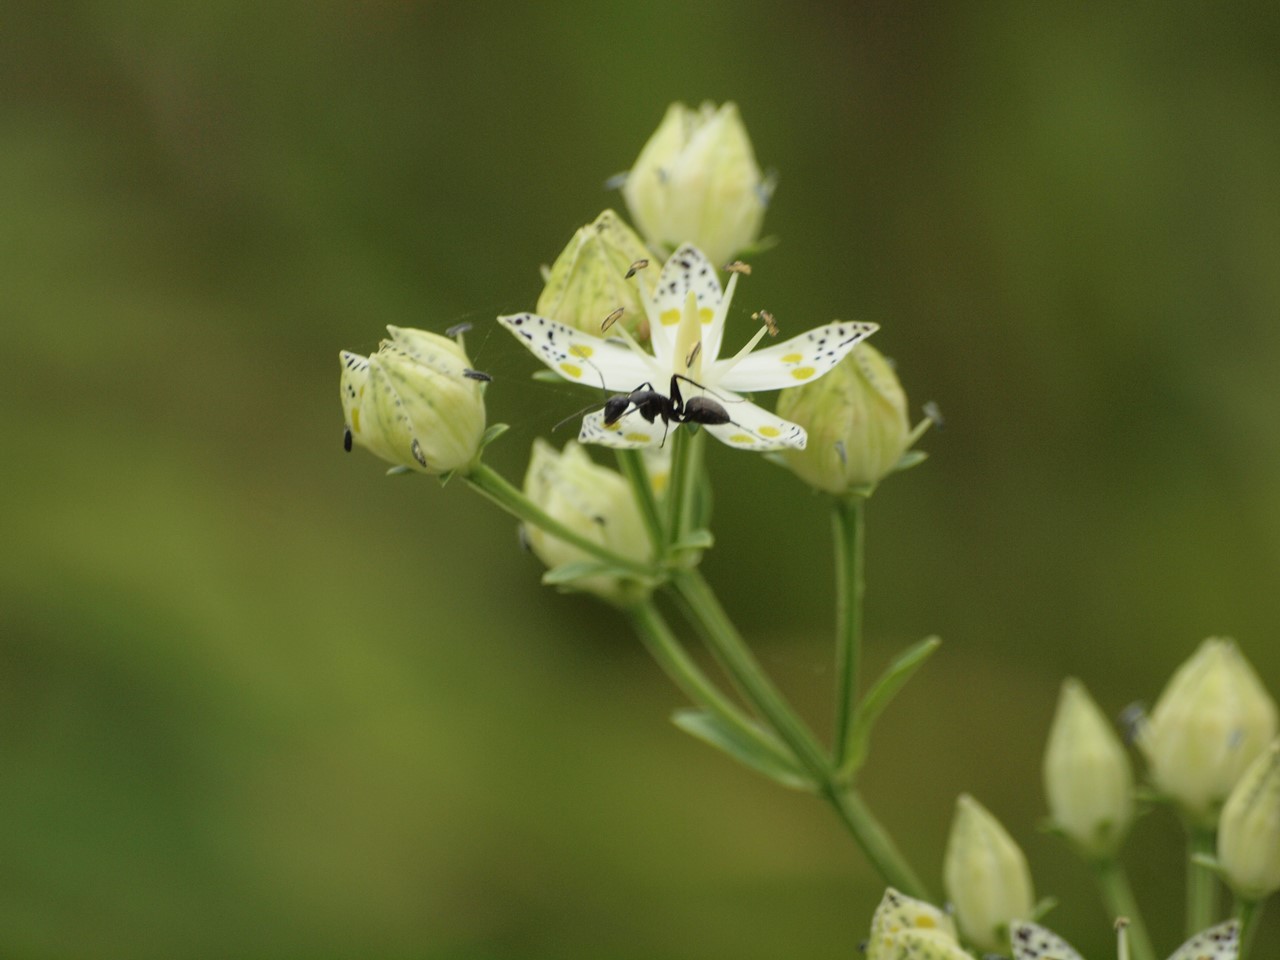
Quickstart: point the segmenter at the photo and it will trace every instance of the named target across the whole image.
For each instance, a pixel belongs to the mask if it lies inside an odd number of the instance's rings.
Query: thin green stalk
[[[718,716],[745,737],[786,763],[794,763],[795,759],[783,745],[760,728],[707,677],[685,651],[652,601],[646,600],[628,609],[627,614],[635,631],[651,655],[668,676],[691,701]]]
[[[511,515],[524,522],[540,527],[548,533],[587,552],[595,558],[646,578],[655,576],[655,571],[646,565],[620,555],[582,536],[548,515],[503,477],[484,464],[479,464],[463,477],[471,487]]]
[[[851,494],[835,502],[833,513],[833,529],[835,544],[836,610],[836,722],[833,753],[836,767],[842,767],[846,759],[857,707],[862,639],[862,611],[865,588],[865,497]]]
[[[1215,851],[1215,834],[1213,829],[1188,823],[1187,903],[1186,910],[1186,930],[1189,937],[1210,926],[1216,914],[1217,879],[1211,868],[1198,862],[1198,857],[1212,857]]]
[[[796,715],[753,656],[723,609],[714,593],[697,569],[680,571],[672,576],[672,583],[701,628],[701,632],[714,653],[752,705],[796,754],[799,759],[818,781],[825,782],[830,778],[830,764],[809,730]]]
[[[749,702],[818,781],[823,796],[833,807],[869,860],[887,882],[912,896],[928,899],[927,890],[857,793],[836,783],[830,762],[806,725],[798,718],[751,653],[710,587],[696,569],[676,572],[671,581],[685,610],[720,662]]]
[[[667,498],[668,515],[666,531],[668,544],[673,544],[684,538],[693,510],[693,504],[702,470],[705,435],[703,431],[686,428],[673,433],[674,450]]]
[[[1153,946],[1125,870],[1118,860],[1113,857],[1092,862],[1095,879],[1108,912],[1114,917],[1123,917],[1128,919],[1128,934],[1132,948],[1132,960],[1157,960]]]
[[[1259,900],[1255,901],[1237,900],[1236,915],[1240,924],[1240,942],[1237,960],[1248,960],[1253,945],[1264,905],[1264,901]]]
[[[658,510],[658,506],[641,453],[633,449],[619,449],[615,451],[620,470],[631,486],[656,555],[661,553],[664,545],[662,521]]]
[[[858,792],[852,788],[844,788],[829,781],[824,786],[823,793],[847,827],[864,854],[886,883],[911,897],[926,900],[932,899],[927,889],[911,868],[886,831],[871,812]]]

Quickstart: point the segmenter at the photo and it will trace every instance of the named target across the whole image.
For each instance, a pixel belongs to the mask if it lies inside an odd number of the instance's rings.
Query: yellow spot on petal
[[[568,352],[573,355],[584,359],[592,356],[594,351],[590,346],[582,345],[573,345]]]
[[[624,438],[631,442],[644,443],[648,442],[650,438],[647,434],[641,433],[629,433],[624,435]]]
[[[559,366],[560,370],[567,376],[576,379],[582,377],[582,369],[574,364],[566,363],[561,363]]]
[[[782,362],[787,363],[796,363],[803,359],[802,353],[790,353],[781,358]]]
[[[738,433],[730,436],[730,440],[735,443],[742,444],[750,444],[754,438],[747,434],[743,433]]]
[[[352,427],[353,433],[360,433],[360,408],[356,407],[351,411],[352,419]]]
[[[681,318],[681,310],[673,308],[663,312],[660,315],[660,321],[663,326],[672,326],[678,324]]]
[[[778,428],[771,426],[764,426],[759,428],[759,433],[763,436],[772,438],[780,436],[781,432]]]
[[[813,376],[815,372],[814,367],[801,367],[792,370],[792,375],[798,380],[804,380]]]
[[[714,312],[709,307],[703,307],[698,310],[698,315],[702,324],[710,324],[714,316]]]
[[[936,927],[936,923],[933,917],[922,914],[915,918],[915,926],[918,928],[932,928]]]
[[[622,427],[620,422],[615,421],[614,423],[610,424],[604,424],[605,429],[612,431],[617,432],[621,431]]]

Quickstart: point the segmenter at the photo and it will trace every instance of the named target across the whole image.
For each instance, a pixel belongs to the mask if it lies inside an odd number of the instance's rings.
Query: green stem
[[[1251,951],[1264,905],[1264,901],[1238,900],[1236,913],[1240,926],[1240,940],[1237,960],[1247,960]]]
[[[1216,910],[1217,879],[1212,869],[1197,862],[1197,856],[1212,856],[1215,850],[1215,834],[1213,829],[1188,823],[1187,903],[1186,912],[1186,932],[1189,937],[1210,926],[1213,922]]]
[[[819,783],[821,794],[833,807],[869,860],[885,881],[911,896],[928,899],[927,890],[857,792],[836,783],[830,762],[806,725],[798,718],[748,649],[711,589],[696,569],[674,573],[672,583],[685,609],[714,653],[746,698]]]
[[[1095,879],[1108,912],[1115,918],[1123,917],[1128,919],[1128,934],[1131,943],[1133,960],[1156,960],[1155,952],[1138,904],[1133,894],[1126,872],[1118,860],[1113,857],[1092,862]]]
[[[718,716],[745,737],[789,767],[796,763],[794,756],[777,740],[765,732],[711,682],[683,648],[652,601],[646,600],[626,610],[633,628],[655,660],[677,687],[695,703]]]
[[[681,540],[687,532],[687,527],[693,512],[693,503],[702,470],[703,449],[705,437],[703,431],[688,428],[677,431],[673,436],[674,447],[671,473],[667,495],[668,519],[666,531],[668,545]]]
[[[794,752],[799,760],[819,782],[826,782],[830,776],[830,764],[811,732],[795,714],[754,657],[723,609],[714,593],[697,569],[677,571],[672,578],[672,583],[683,600],[712,651],[752,705]]]
[[[836,604],[836,722],[833,753],[835,764],[839,769],[845,762],[856,716],[862,641],[862,611],[865,588],[865,498],[855,494],[838,500],[833,511],[833,528],[835,544]]]
[[[828,781],[823,787],[823,795],[831,804],[869,861],[877,870],[885,882],[911,897],[926,900],[932,899],[927,889],[907,863],[887,832],[871,812],[858,792],[852,788],[845,788]]]
[[[656,555],[663,550],[663,527],[656,500],[647,470],[640,451],[632,449],[617,449],[616,454],[620,470],[631,486]]]
[[[479,464],[463,477],[471,487],[508,513],[522,521],[539,527],[554,536],[581,549],[600,560],[646,578],[654,577],[655,573],[650,567],[620,555],[582,536],[550,516],[500,475],[484,464]]]

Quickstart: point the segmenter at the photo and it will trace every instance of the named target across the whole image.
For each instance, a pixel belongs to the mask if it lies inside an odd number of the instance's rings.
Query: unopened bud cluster
[[[384,340],[374,354],[366,357],[347,351],[340,352],[341,374],[340,389],[349,449],[353,443],[398,466],[429,474],[441,474],[466,468],[475,461],[485,433],[485,411],[482,381],[470,375],[470,362],[460,344],[451,339],[421,330],[389,326],[390,340]]]

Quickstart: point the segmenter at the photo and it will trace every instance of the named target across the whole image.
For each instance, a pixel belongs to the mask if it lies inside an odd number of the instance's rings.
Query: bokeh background
[[[1156,695],[1172,669],[1207,635],[1235,635],[1273,691],[1280,692],[1280,390],[1280,32],[1276,5],[1026,3],[576,2],[17,0],[0,22],[0,305],[7,355],[0,588],[0,952],[9,957],[854,958],[880,885],[824,806],[742,771],[666,722],[681,701],[609,610],[540,588],[538,562],[518,549],[513,524],[458,484],[387,478],[373,457],[341,453],[337,350],[374,348],[387,322],[436,330],[471,319],[474,363],[493,374],[490,418],[514,424],[488,461],[518,479],[531,441],[585,400],[527,377],[537,364],[491,322],[536,300],[539,267],[616,196],[601,183],[630,164],[670,100],[735,99],[779,188],[765,228],[782,239],[740,289],[737,317],[767,305],[793,333],[834,317],[874,319],[914,403],[938,401],[947,423],[927,438],[928,464],[885,484],[870,507],[869,668],[930,632],[946,644],[879,727],[865,793],[935,888],[954,795],[970,790],[1002,818],[1029,853],[1041,892],[1063,899],[1051,921],[1093,957],[1110,956],[1112,936],[1082,866],[1035,826],[1043,811],[1038,760],[1062,676],[1080,675],[1108,712]],[[825,504],[769,463],[712,449],[719,542],[705,569],[779,681],[820,729],[830,720],[829,536]],[[1137,827],[1128,858],[1161,949],[1180,939],[1180,838],[1170,815],[1156,812]]]

